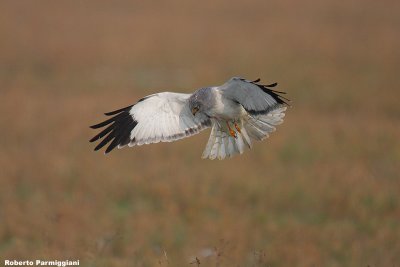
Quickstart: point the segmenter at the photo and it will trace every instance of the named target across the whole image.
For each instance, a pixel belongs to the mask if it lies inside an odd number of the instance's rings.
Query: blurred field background
[[[400,104],[400,21],[398,1],[336,1],[332,0],[312,1],[227,1],[5,1],[0,1],[0,259],[80,259],[82,266],[197,266],[193,259],[198,258],[202,266],[400,266]],[[229,160],[215,161],[199,160],[210,131],[175,143],[152,145],[114,151],[107,156],[92,151],[95,146],[87,141],[96,133],[87,127],[103,119],[102,113],[126,106],[149,94],[160,91],[190,92],[199,87],[221,84],[233,75],[252,79],[261,78],[265,83],[279,82],[278,90],[286,91],[292,102],[284,124],[266,141],[257,144],[253,150]]]

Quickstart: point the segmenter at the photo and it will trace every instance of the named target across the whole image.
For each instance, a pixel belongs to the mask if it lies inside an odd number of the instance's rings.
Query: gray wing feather
[[[277,84],[266,85],[262,85],[257,83],[259,79],[255,81],[251,81],[236,77],[234,77],[224,84],[216,89],[221,91],[223,96],[242,105],[246,111],[252,114],[264,114],[284,105],[287,105],[286,101],[287,99],[282,96],[283,92],[279,92],[271,89],[270,87],[273,87]]]

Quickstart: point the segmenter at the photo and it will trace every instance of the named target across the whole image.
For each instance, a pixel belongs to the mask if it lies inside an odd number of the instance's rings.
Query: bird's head
[[[212,93],[210,89],[211,88],[201,88],[191,95],[189,99],[189,108],[194,117],[196,113],[201,112],[206,113],[207,110],[211,107],[212,103]]]
[[[189,100],[189,107],[194,117],[198,111],[202,110],[202,103],[195,98],[193,97],[192,96]]]

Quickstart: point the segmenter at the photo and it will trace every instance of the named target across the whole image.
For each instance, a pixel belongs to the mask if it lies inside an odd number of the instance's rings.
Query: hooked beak
[[[194,117],[195,115],[199,110],[199,108],[195,107],[194,108],[193,107],[191,111],[193,115]]]

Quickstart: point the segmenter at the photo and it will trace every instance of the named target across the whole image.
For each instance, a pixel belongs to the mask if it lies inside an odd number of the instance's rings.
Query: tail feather
[[[214,145],[216,137],[216,133],[217,129],[214,125],[211,130],[210,136],[205,149],[204,150],[202,156],[202,158],[208,158],[210,155],[210,153]]]
[[[225,149],[225,153],[227,153],[227,151],[230,151],[230,146],[229,148],[230,143],[230,139],[227,137],[229,137],[227,133],[226,135],[223,139],[223,141]]]
[[[221,133],[217,128],[215,140],[210,153],[210,159],[215,159],[218,155],[221,145],[222,142],[221,137]]]
[[[243,153],[245,149],[245,145],[242,137],[241,134],[238,134],[236,138],[236,143],[235,141],[238,150],[241,155]]]
[[[230,136],[229,135],[227,139],[228,141],[228,145],[227,150],[229,153],[229,157],[233,156],[233,155],[238,153],[237,146],[236,146],[234,138]]]
[[[232,156],[236,154],[242,154],[244,151],[246,146],[251,147],[251,142],[249,136],[244,128],[244,133],[237,133],[236,138],[228,134],[228,128],[217,123],[214,123],[211,132],[209,140],[203,153],[202,158],[217,159],[215,158],[222,159]]]
[[[252,144],[251,139],[248,133],[247,134],[247,130],[243,127],[241,131],[241,134],[245,143],[250,150],[252,148]]]
[[[219,159],[223,159],[227,157],[231,157],[236,154],[242,154],[246,147],[250,148],[252,147],[251,138],[257,140],[262,140],[269,136],[267,135],[275,130],[275,126],[283,122],[284,112],[287,107],[280,107],[266,114],[250,115],[236,123],[240,129],[236,131],[236,137],[230,136],[228,126],[224,123],[219,123],[217,120],[213,121],[211,133],[207,144],[202,156],[202,158]],[[233,126],[231,130],[235,130]]]
[[[221,143],[219,145],[218,155],[218,159],[222,159],[225,158],[226,152],[226,144],[225,146],[226,133],[222,132],[221,133],[221,141],[220,139]]]

